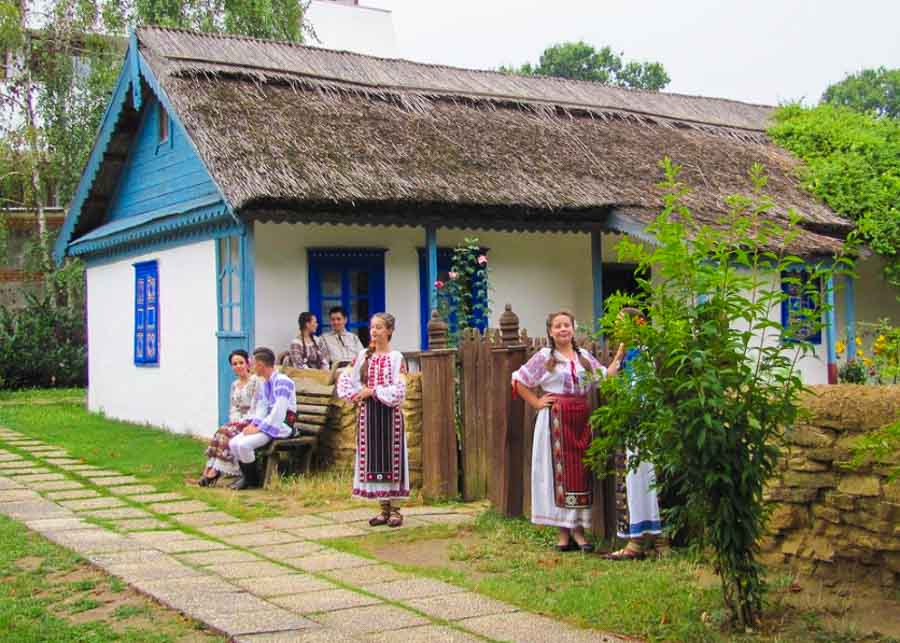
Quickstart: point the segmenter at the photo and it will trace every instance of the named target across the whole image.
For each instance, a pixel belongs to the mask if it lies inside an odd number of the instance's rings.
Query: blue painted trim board
[[[825,331],[827,358],[828,380],[828,384],[837,384],[836,336],[836,318],[834,306],[835,299],[834,294],[834,282],[833,277],[829,277],[826,282],[825,286],[826,312],[826,322]]]
[[[855,307],[855,278],[851,275],[846,275],[844,283],[845,285],[844,301],[846,326],[847,330],[847,359],[851,360],[856,358],[856,346],[855,342],[856,332]]]
[[[426,226],[426,281],[428,296],[428,310],[426,311],[425,322],[426,327],[433,310],[437,309],[437,289],[435,284],[437,280],[438,268],[437,231],[435,226]],[[423,349],[427,349],[427,332],[426,334],[426,342],[423,343]]]

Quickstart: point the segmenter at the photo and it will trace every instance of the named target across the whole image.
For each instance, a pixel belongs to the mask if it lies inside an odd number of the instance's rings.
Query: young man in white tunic
[[[363,349],[362,343],[357,335],[346,330],[347,317],[345,309],[339,305],[329,309],[329,321],[332,331],[321,334],[321,340],[326,352],[326,356],[333,369],[339,369],[352,364],[358,355]]]
[[[253,353],[255,373],[262,379],[262,383],[258,386],[254,402],[254,410],[249,424],[237,435],[229,441],[229,449],[238,462],[242,476],[229,487],[238,490],[259,486],[259,478],[255,458],[255,449],[262,447],[273,439],[289,437],[294,429],[288,424],[289,412],[292,417],[296,412],[296,392],[293,380],[275,369],[275,354],[270,348],[256,348]]]
[[[585,452],[591,440],[589,394],[601,376],[615,376],[619,369],[624,347],[620,348],[610,367],[604,368],[588,351],[575,347],[575,319],[567,310],[549,314],[547,321],[547,330],[550,346],[542,349],[512,375],[514,393],[520,396],[538,412],[535,424],[532,460],[532,523],[559,527],[557,550],[591,552],[594,547],[586,541],[585,530],[591,527],[592,487],[591,475],[584,462]],[[539,397],[535,391],[539,386],[544,394]]]

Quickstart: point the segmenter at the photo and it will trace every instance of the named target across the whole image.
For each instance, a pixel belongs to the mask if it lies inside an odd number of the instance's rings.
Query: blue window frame
[[[820,344],[822,340],[820,319],[821,315],[820,300],[821,284],[819,279],[814,292],[810,292],[809,285],[811,277],[807,271],[799,271],[783,272],[781,276],[781,288],[786,295],[781,304],[781,322],[783,330],[782,339],[786,342],[794,342],[805,341],[815,344]]]
[[[365,347],[369,341],[369,321],[373,313],[385,311],[385,286],[384,249],[372,248],[309,248],[308,252],[309,280],[309,309],[319,320],[318,333],[330,331],[328,312],[332,307],[341,306],[348,312],[347,330],[357,334]]]
[[[219,292],[217,297],[219,310],[218,323],[218,330],[220,334],[244,334],[242,291],[243,256],[241,238],[237,236],[228,236],[217,240],[218,273],[217,278]]]
[[[154,260],[134,264],[135,272],[135,302],[134,306],[135,316],[133,349],[134,349],[134,365],[159,365],[159,350],[160,330],[158,262]]]
[[[428,350],[428,339],[427,326],[430,319],[429,300],[429,285],[427,281],[427,249],[418,247],[419,269],[420,311],[420,345],[422,350]],[[437,280],[446,283],[449,279],[449,273],[452,263],[454,248],[438,247],[437,252]],[[488,320],[485,313],[488,301],[480,301],[483,307],[479,313],[473,314],[468,325],[478,328],[482,332],[487,328]],[[458,325],[458,321],[454,312],[448,322],[450,332],[456,332]],[[443,303],[447,301],[448,294],[442,290],[438,290],[437,294],[439,307]],[[487,254],[487,249],[482,249],[483,254]]]

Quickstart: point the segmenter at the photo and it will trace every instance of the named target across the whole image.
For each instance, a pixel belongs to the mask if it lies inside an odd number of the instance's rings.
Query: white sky
[[[815,103],[827,86],[864,67],[900,67],[900,0],[593,0],[544,0],[360,0],[363,5],[392,10],[400,57],[418,61],[474,68],[494,68],[502,64],[536,62],[545,47],[556,42],[582,39],[599,48],[607,44],[627,58],[662,62],[673,79],[666,91],[721,97],[770,104],[799,99]]]

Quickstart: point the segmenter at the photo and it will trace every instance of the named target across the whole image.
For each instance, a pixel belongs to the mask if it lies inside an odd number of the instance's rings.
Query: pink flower
[[[436,289],[440,289],[443,288],[444,284],[445,283],[440,280],[436,280],[438,281],[435,281],[434,285]]]
[[[481,254],[477,259],[478,264],[482,265],[482,266],[487,264],[488,260],[486,256],[487,255]]]
[[[450,271],[448,274],[450,280],[454,280],[458,277],[458,273],[453,271]]]

